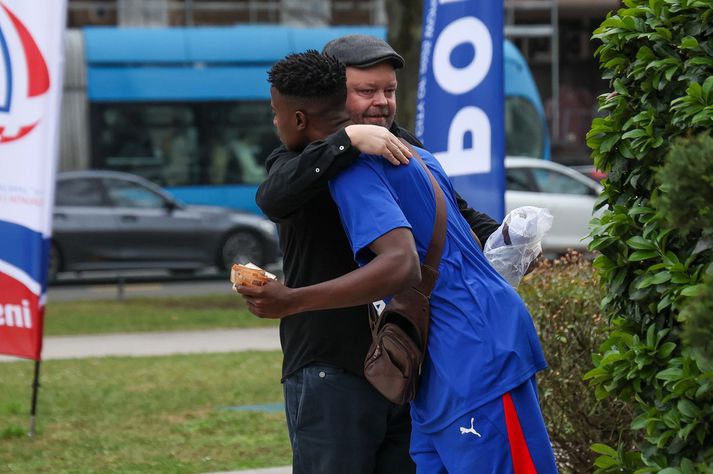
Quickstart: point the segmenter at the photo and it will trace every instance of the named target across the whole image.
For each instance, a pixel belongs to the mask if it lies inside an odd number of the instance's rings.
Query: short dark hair
[[[322,54],[315,50],[307,50],[306,52],[291,54],[274,64],[268,73],[268,81],[283,95],[301,99],[330,98],[334,97],[342,103],[346,102],[346,67],[336,59],[330,56]]]

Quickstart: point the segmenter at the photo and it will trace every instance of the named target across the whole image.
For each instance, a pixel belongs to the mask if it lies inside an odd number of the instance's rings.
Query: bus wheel
[[[229,235],[224,241],[221,249],[220,258],[221,266],[223,270],[229,270],[234,263],[246,264],[251,262],[256,265],[261,266],[264,264],[263,259],[263,241],[255,234],[248,231],[238,231]]]

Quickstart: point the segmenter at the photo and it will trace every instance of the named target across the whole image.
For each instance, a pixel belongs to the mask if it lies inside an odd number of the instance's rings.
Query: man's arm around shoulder
[[[324,140],[311,143],[300,153],[287,150],[283,145],[273,151],[266,161],[268,176],[259,186],[256,196],[256,202],[263,212],[272,220],[280,220],[285,219],[305,205],[311,198],[327,187],[329,179],[352,164],[359,156],[359,150],[353,147],[346,132],[342,129],[329,136]]]

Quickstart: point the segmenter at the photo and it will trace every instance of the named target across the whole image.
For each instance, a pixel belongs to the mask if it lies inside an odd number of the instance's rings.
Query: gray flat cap
[[[357,34],[340,37],[329,42],[323,47],[323,53],[335,58],[348,66],[359,68],[367,68],[382,62],[387,61],[391,63],[395,69],[403,68],[405,64],[404,59],[398,54],[393,49],[388,43],[372,36]]]

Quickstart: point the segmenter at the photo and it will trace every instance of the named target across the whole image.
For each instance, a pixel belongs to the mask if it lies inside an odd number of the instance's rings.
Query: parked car
[[[589,233],[589,223],[593,216],[594,204],[602,189],[599,183],[568,167],[554,162],[539,159],[514,157],[505,159],[506,173],[506,191],[505,195],[506,213],[521,206],[535,206],[549,209],[553,217],[552,227],[543,239],[543,253],[547,256],[556,256],[571,248],[580,251],[585,251],[590,239],[586,237]]]
[[[122,172],[87,170],[59,174],[57,180],[50,265],[50,281],[59,271],[70,271],[148,269],[163,269],[175,272],[189,272],[208,267],[226,270],[235,262],[243,263],[252,262],[262,267],[275,262],[279,256],[276,226],[264,217],[223,207],[186,205],[178,201],[163,189],[140,177]]]

